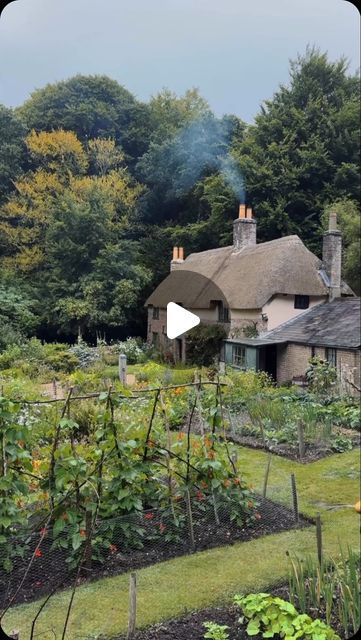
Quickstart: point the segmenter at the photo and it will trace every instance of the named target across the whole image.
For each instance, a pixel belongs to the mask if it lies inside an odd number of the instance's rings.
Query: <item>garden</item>
[[[1,625],[8,634],[19,629],[20,638],[121,638],[128,626],[127,636],[146,640],[175,638],[229,640],[249,637],[303,637],[329,640],[351,636],[360,624],[358,514],[354,507],[358,497],[360,412],[354,399],[339,396],[335,388],[320,383],[322,373],[315,362],[309,388],[277,387],[263,373],[227,371],[221,376],[216,368],[172,367],[159,361],[151,349],[134,340],[91,348],[81,342],[74,346],[44,344],[34,339],[4,350],[0,357],[0,437],[0,583]],[[127,589],[137,573],[136,616],[132,623]],[[125,351],[128,358],[128,385],[119,383],[118,356]]]

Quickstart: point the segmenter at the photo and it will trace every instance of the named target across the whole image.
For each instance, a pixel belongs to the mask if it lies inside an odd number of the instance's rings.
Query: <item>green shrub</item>
[[[227,337],[227,333],[222,325],[206,325],[200,324],[189,332],[187,339],[187,345],[186,349],[188,361],[199,366],[209,366],[219,354],[222,341]]]
[[[115,353],[120,354],[124,354],[127,358],[127,364],[135,364],[145,362],[147,358],[147,353],[149,349],[148,345],[144,344],[140,338],[136,338],[128,337],[125,341],[117,343],[112,347]]]
[[[310,359],[309,363],[309,367],[306,372],[306,377],[311,390],[317,393],[324,394],[329,392],[334,386],[337,379],[337,373],[335,368],[328,361],[315,357]]]
[[[241,609],[243,616],[239,619],[242,623],[245,617],[248,621],[246,630],[248,635],[252,636],[260,634],[265,638],[270,638],[276,636],[290,640],[301,638],[307,638],[310,640],[340,640],[332,628],[319,619],[313,620],[306,614],[299,614],[293,604],[278,597],[275,597],[267,593],[258,593],[245,596],[235,596],[234,601]]]

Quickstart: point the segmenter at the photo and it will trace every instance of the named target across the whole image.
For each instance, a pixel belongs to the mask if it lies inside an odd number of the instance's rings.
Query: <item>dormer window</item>
[[[309,307],[309,296],[307,295],[295,295],[294,304],[294,308],[297,309],[308,309]]]

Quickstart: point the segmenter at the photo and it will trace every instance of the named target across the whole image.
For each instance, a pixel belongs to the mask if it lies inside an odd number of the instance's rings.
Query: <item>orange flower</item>
[[[146,513],[144,516],[144,518],[148,520],[152,520],[154,518],[154,514],[152,513]]]
[[[229,487],[231,483],[229,479],[227,479],[223,481],[223,483],[224,487],[228,488]]]
[[[79,531],[81,537],[85,537],[86,535],[86,531],[84,529],[80,529],[80,533]]]
[[[196,494],[197,500],[201,501],[205,499],[205,497],[203,493],[199,490]]]
[[[252,508],[254,505],[253,501],[248,501],[247,505],[248,505],[249,508]]]
[[[177,437],[177,440],[180,441],[184,439],[185,435],[183,432],[180,432]]]
[[[36,470],[38,470],[41,464],[41,461],[39,460],[33,460],[32,463],[33,468]]]
[[[236,485],[240,485],[240,479],[238,478],[234,478],[234,484]]]
[[[179,387],[175,389],[174,392],[175,395],[179,395],[183,393],[184,389]]]
[[[109,547],[109,549],[112,554],[116,553],[118,549],[116,545],[112,544],[110,544]]]
[[[43,554],[42,553],[40,549],[38,547],[35,551],[35,557],[42,557]]]

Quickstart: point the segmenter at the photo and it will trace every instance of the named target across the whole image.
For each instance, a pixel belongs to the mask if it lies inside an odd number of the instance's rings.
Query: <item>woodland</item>
[[[168,272],[172,245],[184,246],[186,254],[232,243],[232,225],[240,200],[252,205],[258,222],[259,243],[287,234],[298,234],[309,249],[320,256],[322,235],[330,208],[336,210],[343,235],[343,276],[358,296],[361,292],[358,277],[360,261],[359,166],[360,85],[358,76],[349,74],[347,60],[330,61],[325,53],[311,47],[290,64],[288,84],[279,86],[271,98],[263,102],[251,125],[232,113],[218,118],[196,88],[191,88],[181,97],[166,89],[142,103],[123,86],[107,76],[78,76],[37,89],[21,106],[13,109],[0,105],[0,350],[34,335],[43,340],[74,342],[78,334],[93,344],[98,336],[109,340],[143,334],[146,328],[144,302],[151,291]]]

